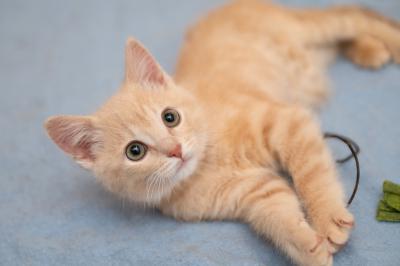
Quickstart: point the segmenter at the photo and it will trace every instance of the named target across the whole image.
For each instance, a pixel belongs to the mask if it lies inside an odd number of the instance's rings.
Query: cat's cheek
[[[104,188],[112,193],[124,198],[130,198],[132,193],[131,194],[132,187],[137,187],[136,180],[134,179],[135,175],[134,175],[132,170],[130,170],[131,166],[128,162],[117,160],[114,158],[108,157],[104,157],[97,162],[92,170],[97,179],[101,184]],[[125,160],[125,158],[122,159]]]

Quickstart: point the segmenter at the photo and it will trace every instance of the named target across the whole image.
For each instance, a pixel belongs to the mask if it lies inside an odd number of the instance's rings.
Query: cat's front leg
[[[312,266],[332,265],[332,256],[329,250],[329,244],[327,240],[316,232],[307,222],[301,209],[299,201],[295,192],[284,179],[271,173],[266,173],[265,169],[258,171],[257,169],[246,171],[240,176],[228,178],[218,178],[214,176],[199,178],[189,184],[161,206],[162,212],[178,219],[191,221],[208,220],[238,219],[246,222],[261,235],[271,240],[278,247],[284,251],[297,265]]]
[[[344,194],[335,169],[335,163],[324,140],[318,124],[307,110],[296,107],[287,107],[274,111],[273,116],[269,112],[269,117],[265,123],[265,137],[267,141],[267,146],[280,162],[284,168],[286,168],[292,176],[295,189],[306,207],[309,219],[316,230],[327,238],[331,244],[331,251],[335,252],[343,245],[347,242],[351,228],[353,227],[354,221],[352,214],[347,210],[344,198]]]
[[[254,230],[270,239],[279,247],[289,255],[297,265],[312,266],[333,265],[333,260],[328,241],[322,236],[317,233],[306,221],[296,194],[288,184],[280,177],[268,176],[261,179],[255,180],[244,180],[242,186],[242,194],[237,202],[241,217],[251,225]]]

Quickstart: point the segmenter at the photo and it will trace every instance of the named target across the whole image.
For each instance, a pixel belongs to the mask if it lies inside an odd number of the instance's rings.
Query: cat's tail
[[[345,54],[355,63],[365,67],[378,68],[392,59],[396,63],[400,64],[400,23],[385,17],[374,11],[365,8],[353,6],[342,6],[321,10],[295,11],[295,16],[299,23],[304,26],[301,34],[307,44],[314,45],[340,44]]]

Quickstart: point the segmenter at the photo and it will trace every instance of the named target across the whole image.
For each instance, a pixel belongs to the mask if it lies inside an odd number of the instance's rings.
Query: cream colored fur
[[[345,200],[332,157],[323,139],[319,126],[314,117],[312,109],[319,106],[327,98],[328,90],[325,70],[330,57],[338,48],[356,63],[364,67],[378,68],[390,60],[400,61],[400,28],[396,23],[367,10],[355,7],[341,7],[322,10],[293,10],[260,1],[236,1],[214,11],[194,25],[188,33],[180,55],[175,77],[168,76],[141,44],[130,38],[127,43],[125,80],[120,90],[95,113],[89,116],[59,116],[50,118],[45,124],[49,134],[56,144],[83,166],[93,171],[105,187],[122,197],[159,208],[164,214],[187,221],[237,219],[248,223],[256,232],[270,239],[299,265],[333,265],[332,254],[347,242],[355,218],[346,208]],[[125,147],[134,139],[148,146],[147,154],[141,161],[130,161],[125,154]],[[161,114],[165,108],[174,108],[180,113],[182,121],[176,128],[169,128],[164,125]],[[283,167],[293,178],[293,187],[278,174]],[[168,156],[170,150],[181,144],[182,158]]]

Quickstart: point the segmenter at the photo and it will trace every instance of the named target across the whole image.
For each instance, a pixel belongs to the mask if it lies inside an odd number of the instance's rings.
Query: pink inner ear
[[[153,83],[161,85],[165,84],[166,81],[162,70],[155,60],[147,50],[139,43],[133,39],[129,39],[127,43],[126,52],[126,79],[130,81],[138,83],[145,82]]]
[[[74,143],[74,139],[75,137],[76,136],[72,135],[66,137],[62,139],[59,145],[62,149],[71,154],[75,157],[79,159],[87,159],[93,161],[94,161],[95,157],[91,150],[93,146],[96,142],[92,140],[88,137],[83,137],[76,143]]]
[[[151,68],[151,75],[149,76],[149,80],[150,82],[160,84],[160,85],[165,84],[165,80],[163,75],[158,71],[158,67],[154,65],[152,65]]]
[[[84,160],[89,160],[93,161],[95,157],[92,151],[93,146],[99,141],[96,141],[94,137],[93,130],[90,125],[88,121],[72,121],[74,120],[58,117],[56,118],[49,120],[46,125],[47,130],[50,136],[57,145],[65,152],[71,155],[77,159]]]
[[[139,78],[143,81],[160,84],[164,84],[165,80],[164,79],[164,75],[152,56],[142,47],[137,43],[136,44],[134,49],[137,50],[137,59],[139,63],[138,70],[136,71],[141,72]]]

